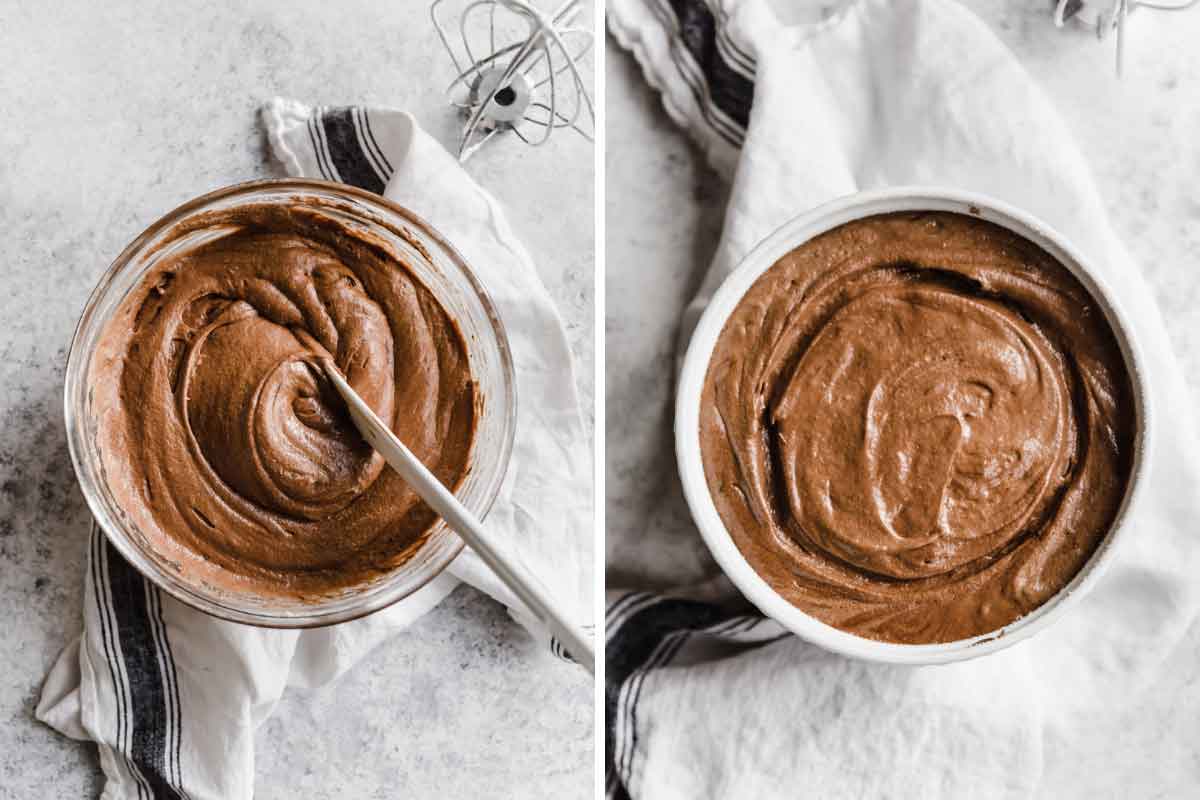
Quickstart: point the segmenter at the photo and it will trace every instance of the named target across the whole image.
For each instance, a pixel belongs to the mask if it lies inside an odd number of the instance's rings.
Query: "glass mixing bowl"
[[[312,180],[281,180],[246,183],[218,190],[186,203],[162,217],[125,248],[97,283],[83,311],[69,350],[65,383],[65,417],[70,453],[83,494],[99,525],[119,552],[147,578],[186,604],[220,618],[260,626],[293,628],[326,625],[361,617],[407,597],[440,573],[462,551],[463,543],[439,518],[424,540],[401,565],[365,583],[330,596],[299,599],[214,587],[172,567],[154,548],[113,497],[107,484],[97,437],[99,423],[93,411],[90,373],[97,341],[124,298],[156,263],[231,232],[232,227],[195,227],[195,222],[204,214],[248,204],[319,204],[321,212],[378,237],[404,261],[458,323],[467,346],[471,369],[483,401],[479,406],[475,439],[467,473],[455,495],[478,516],[484,516],[498,492],[507,467],[513,441],[516,403],[511,355],[503,325],[489,297],[461,255],[423,219],[384,198],[343,184]]]

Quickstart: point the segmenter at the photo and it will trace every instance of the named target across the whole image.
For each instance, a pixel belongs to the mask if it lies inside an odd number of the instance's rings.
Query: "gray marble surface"
[[[609,585],[662,585],[671,576],[704,577],[717,572],[690,520],[676,477],[672,438],[673,369],[679,312],[697,287],[719,237],[727,191],[665,115],[655,94],[645,87],[636,63],[609,41],[607,54],[606,233],[606,566]],[[1126,76],[1119,82],[1113,75],[1113,48],[1088,36],[1060,33],[1049,24],[1045,0],[964,0],[1016,54],[1057,105],[1091,165],[1115,226],[1148,278],[1165,319],[1181,370],[1187,375],[1194,398],[1200,399],[1200,200],[1196,190],[1200,166],[1200,11],[1155,15],[1140,12],[1132,21]],[[1200,625],[1195,624],[1158,673],[1164,678],[1087,729],[1045,731],[1044,752],[1059,754],[1044,765],[1044,785],[1075,786],[1077,797],[1194,797],[1200,781]]]
[[[83,543],[89,520],[68,459],[61,412],[63,365],[74,323],[96,278],[127,242],[158,216],[186,199],[228,183],[283,174],[269,156],[256,109],[273,95],[326,104],[375,103],[408,108],[441,140],[451,142],[455,124],[438,89],[452,78],[421,2],[164,3],[10,0],[0,4],[0,103],[7,120],[0,134],[0,547],[0,798],[95,797],[101,783],[94,747],[66,740],[31,717],[43,676],[62,645],[80,626]],[[340,682],[315,692],[290,692],[258,737],[257,797],[590,797],[593,783],[593,693],[583,673],[550,661],[525,658],[522,631],[489,599],[463,587],[409,631],[382,646]],[[586,410],[593,395],[593,152],[584,140],[562,135],[540,153],[500,142],[473,158],[468,170],[499,197],[560,307],[579,366],[577,378]]]

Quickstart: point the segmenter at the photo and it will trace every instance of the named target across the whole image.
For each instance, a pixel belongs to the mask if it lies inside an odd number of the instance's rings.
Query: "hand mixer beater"
[[[458,73],[447,89],[451,104],[461,110],[465,121],[458,148],[458,160],[465,161],[495,135],[506,132],[535,147],[544,144],[555,130],[570,128],[592,141],[595,121],[593,104],[579,62],[593,46],[593,33],[580,24],[585,0],[566,0],[552,12],[541,11],[531,0],[434,0],[430,10],[433,24]]]

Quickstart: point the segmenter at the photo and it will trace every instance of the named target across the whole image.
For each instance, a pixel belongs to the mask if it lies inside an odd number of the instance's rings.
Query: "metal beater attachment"
[[[595,121],[593,103],[578,65],[593,46],[593,31],[581,25],[585,0],[565,0],[554,12],[543,12],[529,0],[434,0],[431,7],[432,22],[458,73],[447,89],[451,104],[460,109],[465,120],[458,151],[459,161],[464,161],[500,132],[510,132],[527,144],[537,146],[545,143],[556,129],[570,128],[592,141]]]
[[[1139,7],[1159,11],[1182,11],[1196,5],[1200,0],[1053,0],[1055,6],[1054,19],[1056,27],[1062,28],[1068,21],[1094,31],[1098,39],[1103,40],[1113,31],[1116,37],[1116,72],[1119,77],[1123,71],[1127,19],[1130,13]]]

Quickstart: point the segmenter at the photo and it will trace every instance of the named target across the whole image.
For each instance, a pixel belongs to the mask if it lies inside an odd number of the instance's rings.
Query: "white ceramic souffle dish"
[[[701,534],[719,566],[753,605],[796,635],[823,648],[857,659],[904,665],[944,664],[996,653],[1051,626],[1096,585],[1112,561],[1143,488],[1149,456],[1151,414],[1142,358],[1132,328],[1116,297],[1087,259],[1060,234],[1025,212],[989,197],[961,191],[926,187],[899,187],[863,192],[840,198],[793,218],[757,245],[721,285],[696,326],[684,360],[676,397],[675,435],[678,466],[687,503]],[[970,638],[939,644],[902,644],[869,639],[835,628],[804,612],[773,590],[745,559],[728,532],[716,508],[706,481],[699,434],[700,400],[712,352],[729,316],[756,280],[786,254],[815,237],[847,223],[875,215],[908,211],[941,211],[973,216],[997,224],[1036,244],[1064,265],[1085,286],[1102,310],[1118,342],[1133,387],[1136,421],[1132,469],[1122,503],[1105,537],[1081,571],[1055,595],[1028,614],[999,629]]]

